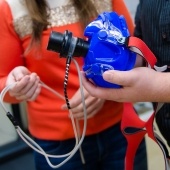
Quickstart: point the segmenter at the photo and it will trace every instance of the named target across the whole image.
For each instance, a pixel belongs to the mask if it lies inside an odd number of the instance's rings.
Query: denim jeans
[[[59,168],[56,169],[61,170],[124,170],[124,163],[125,155],[127,144],[126,140],[122,134],[120,128],[120,122],[112,127],[109,128],[104,131],[94,135],[86,136],[82,144],[82,149],[85,160],[85,164],[82,164],[79,149],[75,154],[69,161]],[[50,141],[35,139],[35,140],[47,153],[52,154],[59,155],[64,154],[70,152],[73,148],[75,144],[75,139],[71,139],[63,141]],[[135,160],[134,166],[134,170],[147,170],[147,156],[146,152],[145,139],[143,141],[138,149]],[[54,169],[50,167],[43,156],[36,152],[34,152],[35,160],[36,170],[51,170]],[[60,163],[64,158],[50,158],[51,162],[56,165]]]

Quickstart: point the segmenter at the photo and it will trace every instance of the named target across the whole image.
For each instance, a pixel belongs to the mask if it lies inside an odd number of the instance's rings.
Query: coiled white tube
[[[87,114],[85,105],[85,101],[84,96],[82,82],[80,71],[80,69],[77,62],[72,58],[73,61],[76,66],[78,73],[79,80],[81,93],[82,100],[84,112],[84,122],[83,131],[80,139],[78,136],[77,129],[73,115],[70,109],[69,112],[72,124],[75,137],[75,145],[73,149],[68,153],[61,155],[51,155],[46,153],[39,145],[22,130],[18,125],[14,125],[18,134],[25,143],[34,150],[39,153],[43,155],[45,158],[50,167],[54,168],[58,168],[62,166],[64,164],[70,159],[72,158],[77,151],[80,148],[85,136],[87,124]],[[0,95],[0,102],[4,111],[9,115],[10,113],[12,117],[12,115],[6,108],[3,101],[5,95],[10,89],[16,85],[16,83],[10,85],[5,87],[2,91]],[[60,98],[64,100],[66,99],[62,96],[62,95],[51,88],[42,82],[41,82],[43,87],[47,89],[56,95]],[[53,165],[50,160],[49,158],[62,158],[65,157],[67,158],[60,163],[56,165]]]

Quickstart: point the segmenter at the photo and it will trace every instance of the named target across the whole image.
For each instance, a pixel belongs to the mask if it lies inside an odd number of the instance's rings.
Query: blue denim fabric
[[[120,122],[118,124],[98,134],[85,137],[82,146],[83,153],[85,158],[86,164],[83,165],[81,159],[79,150],[75,155],[68,162],[57,170],[124,170],[124,161],[127,143],[126,140],[122,134],[120,128]],[[75,144],[75,139],[73,139],[62,141],[48,141],[36,139],[35,140],[47,153],[52,154],[59,155],[67,153],[72,150]],[[143,141],[137,152],[135,160],[135,166],[134,170],[147,170],[147,159],[145,141]],[[47,163],[44,157],[36,152],[34,154],[35,158],[36,170],[53,170]],[[52,158],[51,160],[53,164],[59,164],[62,160],[57,158],[57,159]]]

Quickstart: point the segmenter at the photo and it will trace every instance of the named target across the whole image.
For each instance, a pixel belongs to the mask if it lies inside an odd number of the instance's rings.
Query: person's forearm
[[[153,88],[152,90],[155,96],[155,101],[160,102],[170,102],[170,73],[159,73],[156,79],[154,81],[153,79],[153,84],[155,84],[151,87]]]

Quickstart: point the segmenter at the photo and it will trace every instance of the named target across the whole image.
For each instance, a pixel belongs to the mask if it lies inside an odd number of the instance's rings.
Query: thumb
[[[133,76],[131,75],[131,71],[120,71],[114,70],[111,70],[107,71],[103,73],[103,78],[104,80],[109,82],[112,83],[117,84],[123,86],[128,86],[133,83]]]
[[[20,66],[18,67],[17,67],[12,71],[12,75],[15,79],[17,81],[21,80],[25,75],[29,75],[30,73],[30,72],[26,67]]]

